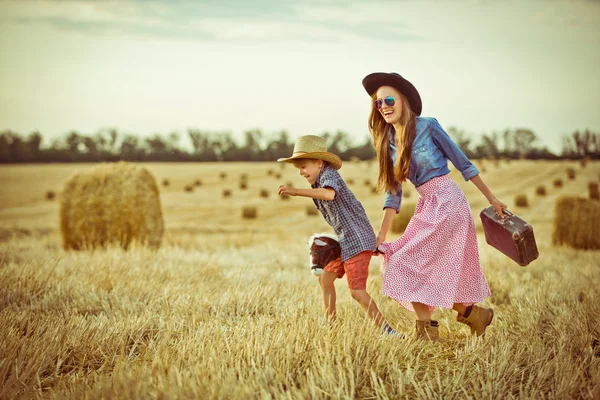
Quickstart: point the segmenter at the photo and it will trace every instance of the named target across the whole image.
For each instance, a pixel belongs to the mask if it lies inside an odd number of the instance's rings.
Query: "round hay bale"
[[[580,164],[582,168],[585,168],[589,162],[590,161],[590,157],[588,155],[580,160]]]
[[[547,195],[545,187],[546,186],[540,185],[538,186],[537,186],[535,191],[536,195],[543,196]]]
[[[291,196],[285,193],[281,195],[280,194],[280,198],[283,200],[289,200]]]
[[[404,191],[403,189],[403,198],[410,198],[412,194],[411,191],[409,191],[405,189]]]
[[[353,185],[355,183],[354,179],[347,179],[346,181],[347,185]]]
[[[222,195],[224,198],[229,197],[231,197],[232,193],[231,190],[227,189],[224,189],[222,193]]]
[[[576,171],[572,168],[567,168],[566,170],[567,178],[570,180],[574,180],[576,176]]]
[[[600,226],[600,202],[583,198],[575,197],[561,197],[556,201],[553,225],[552,241],[554,245],[567,245],[577,249],[600,249],[600,236],[598,233],[598,226]]]
[[[170,183],[169,179],[166,178],[162,180],[162,184],[164,187],[168,187],[170,184]]]
[[[277,173],[274,175],[276,179],[280,179],[282,177],[281,173]]]
[[[309,216],[315,216],[319,214],[319,212],[315,205],[314,204],[312,205],[307,205],[306,208],[306,214]]]
[[[191,185],[187,185],[185,186],[184,187],[184,191],[189,193],[193,192],[193,186]]]
[[[555,179],[553,182],[553,186],[557,188],[559,188],[563,186],[563,183],[561,179]]]
[[[242,218],[245,219],[256,219],[257,217],[257,208],[253,206],[244,206],[242,210]]]
[[[202,181],[200,179],[196,179],[194,182],[195,187],[196,186],[200,186],[202,185]]]
[[[225,180],[227,177],[227,173],[225,172],[220,172],[219,176],[221,180]]]
[[[403,233],[405,230],[410,220],[414,214],[416,203],[403,202],[401,205],[400,212],[396,215],[392,221],[391,230],[394,233]]]
[[[522,194],[520,195],[516,195],[515,198],[515,206],[520,207],[528,207],[528,200],[526,195],[522,195]]]
[[[597,182],[589,182],[588,185],[589,198],[592,200],[599,200],[600,202],[600,197],[599,186]]]
[[[378,194],[379,190],[378,192],[377,186],[372,186],[371,189],[371,193],[374,194]]]
[[[246,190],[248,187],[248,185],[246,181],[241,181],[239,185],[239,188],[242,190]]]
[[[273,171],[272,169],[268,169],[267,171],[267,175],[270,176],[272,176],[274,172]]]
[[[53,200],[55,197],[55,192],[53,191],[47,191],[45,196],[47,200]]]
[[[243,182],[247,182],[248,178],[248,175],[246,173],[242,173],[240,176],[240,181]]]
[[[371,182],[370,179],[365,179],[364,184],[364,186],[371,186]]]
[[[488,170],[484,167],[481,167],[480,170],[481,173],[486,173],[487,171]]]
[[[262,198],[267,198],[269,197],[269,193],[268,190],[264,189],[261,189],[259,193],[259,196]]]
[[[156,248],[160,246],[164,230],[164,225],[158,187],[153,176],[146,168],[123,162],[108,164],[101,164],[88,170],[75,173],[65,182],[61,196],[60,211],[60,226],[64,249],[80,250],[91,249],[114,244],[126,249],[134,242]]]

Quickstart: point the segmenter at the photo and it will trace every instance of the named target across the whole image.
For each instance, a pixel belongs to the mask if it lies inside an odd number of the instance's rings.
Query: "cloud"
[[[73,0],[44,2],[28,0],[0,2],[0,22],[5,23],[30,24],[42,24],[69,31],[75,31],[93,35],[103,34],[136,35],[193,40],[231,40],[235,41],[296,40],[313,42],[317,40],[330,42],[360,40],[419,40],[420,36],[398,22],[398,18],[392,18],[387,26],[380,23],[386,19],[386,12],[380,7],[391,3],[378,1],[367,5],[357,0],[312,0],[301,2],[290,0],[236,0],[220,1],[214,0],[192,1],[140,0],[117,1],[113,0]]]

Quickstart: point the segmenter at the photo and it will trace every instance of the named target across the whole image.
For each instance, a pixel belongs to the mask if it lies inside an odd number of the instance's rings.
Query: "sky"
[[[531,128],[539,138],[538,144],[560,152],[561,137],[579,129],[600,130],[600,0],[369,0],[210,0],[188,1],[166,0],[0,0],[0,128],[26,134],[39,129],[46,143],[72,130],[90,134],[110,128],[146,136],[156,133],[185,132],[191,128],[212,131],[229,131],[241,139],[243,131],[258,128],[267,134],[285,130],[292,136],[345,130],[360,144],[367,138],[370,101],[360,82],[370,72],[398,72],[414,84],[421,94],[424,116],[435,116],[445,129],[454,126],[474,135],[518,128]]]

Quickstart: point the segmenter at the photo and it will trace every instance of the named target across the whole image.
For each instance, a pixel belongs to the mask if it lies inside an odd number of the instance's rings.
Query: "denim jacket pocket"
[[[427,145],[422,145],[412,149],[411,153],[411,157],[416,167],[420,168],[429,169],[431,164],[431,151]]]

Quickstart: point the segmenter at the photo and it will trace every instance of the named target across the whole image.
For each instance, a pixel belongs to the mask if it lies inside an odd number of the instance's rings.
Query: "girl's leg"
[[[454,303],[453,308],[453,310],[457,311],[459,314],[463,314],[466,312],[467,306],[461,303]]]
[[[323,293],[324,305],[327,318],[331,320],[336,320],[336,293],[334,283],[337,277],[337,273],[329,272],[325,271],[319,278],[319,282]]]
[[[351,295],[361,306],[367,313],[368,317],[373,320],[378,327],[382,327],[386,322],[383,316],[379,310],[374,300],[370,296],[366,290],[351,290]]]
[[[417,319],[421,321],[426,321],[431,320],[431,317],[432,313],[430,310],[428,305],[421,303],[416,302],[412,302],[412,305],[414,309],[417,316]]]

